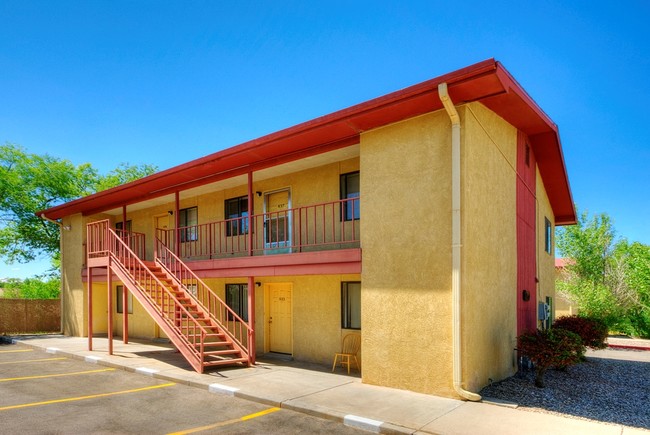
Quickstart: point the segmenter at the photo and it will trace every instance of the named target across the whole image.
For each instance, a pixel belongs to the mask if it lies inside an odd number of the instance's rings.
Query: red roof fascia
[[[235,146],[157,173],[139,180],[63,204],[38,213],[55,220],[74,213],[91,214],[149,199],[279,164],[288,162],[358,143],[361,132],[440,109],[442,105],[437,94],[437,85],[446,81],[452,100],[457,104],[473,101],[480,101],[527,134],[551,131],[556,137],[555,143],[560,147],[556,127],[499,63],[490,59],[421,83]],[[554,209],[557,202],[566,202],[554,197],[568,197],[568,202],[572,203],[567,180],[558,184],[551,200]],[[545,175],[565,174],[563,159]],[[562,213],[572,214],[563,207]],[[557,152],[549,158],[557,157]]]

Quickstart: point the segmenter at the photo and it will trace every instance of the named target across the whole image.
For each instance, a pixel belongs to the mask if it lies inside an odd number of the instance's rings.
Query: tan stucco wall
[[[459,111],[463,123],[461,136],[462,188],[462,273],[462,326],[463,384],[466,389],[476,392],[489,383],[490,379],[496,381],[512,375],[516,369],[516,361],[513,350],[516,344],[516,294],[517,272],[516,207],[516,158],[517,132],[515,128],[479,103],[472,103],[461,107]]]
[[[555,218],[539,170],[537,170],[536,177],[537,223],[537,241],[538,271],[538,287],[537,302],[546,302],[546,296],[552,297],[553,303],[558,302],[555,296],[555,280],[556,276],[555,263]],[[545,218],[548,218],[551,223],[551,252],[550,254],[545,251]],[[554,316],[553,308],[550,313]]]
[[[86,336],[87,326],[87,294],[86,287],[82,280],[82,268],[85,261],[84,243],[85,237],[85,220],[79,213],[62,219],[62,225],[71,229],[62,231],[62,256],[61,260],[62,292],[61,296],[62,304],[61,317],[63,334],[75,336]]]
[[[335,351],[340,351],[342,337],[349,331],[341,329],[341,282],[350,281],[360,281],[361,277],[357,275],[315,275],[311,276],[295,276],[255,277],[256,282],[261,284],[255,288],[256,302],[255,325],[257,354],[262,354],[269,351],[267,333],[269,317],[267,300],[265,300],[265,283],[292,283],[292,302],[293,322],[292,327],[293,357],[297,360],[331,365]],[[248,283],[245,278],[226,278],[224,279],[207,279],[203,280],[225,301],[225,284]]]
[[[363,199],[361,226],[361,237],[363,253],[362,288],[362,361],[364,382],[427,393],[452,395],[451,310],[451,244],[450,123],[446,113],[439,111],[361,134],[361,190]]]

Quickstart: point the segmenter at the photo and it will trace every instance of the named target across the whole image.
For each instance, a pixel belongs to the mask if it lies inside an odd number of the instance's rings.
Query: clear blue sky
[[[581,209],[610,214],[620,235],[650,245],[650,119],[647,99],[650,95],[650,3],[646,1],[467,1],[463,2],[417,1],[236,2],[232,1],[0,1],[0,141],[23,145],[30,153],[47,153],[79,164],[89,162],[105,173],[122,162],[154,164],[164,169],[492,57],[500,61],[559,126],[574,199]],[[24,277],[36,271],[37,267],[0,264],[0,276]]]

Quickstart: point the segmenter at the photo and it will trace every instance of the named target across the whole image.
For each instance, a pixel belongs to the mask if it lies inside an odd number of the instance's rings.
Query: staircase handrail
[[[106,228],[108,235],[109,242],[108,246],[113,248],[109,250],[111,255],[121,267],[125,273],[133,279],[133,284],[140,288],[143,295],[148,299],[161,315],[162,318],[175,330],[179,332],[179,336],[185,341],[189,350],[202,360],[204,348],[205,338],[208,333],[204,326],[200,324],[180,302],[170,290],[154,275],[144,263],[114,231],[107,224]],[[128,264],[137,265],[139,270],[144,271],[145,276],[154,282],[156,292],[162,289],[161,296],[165,293],[168,299],[174,303],[174,311],[178,310],[184,314],[183,318],[193,323],[194,330],[198,329],[201,333],[199,342],[200,350],[195,349],[196,341],[192,342],[185,336],[177,325],[168,318],[164,310],[151,296],[147,290],[142,284],[140,278],[134,274],[135,268],[129,269]],[[127,256],[129,260],[127,264]]]
[[[158,263],[167,270],[176,281],[199,305],[210,317],[214,321],[221,325],[226,333],[240,349],[244,353],[249,357],[249,345],[248,340],[252,334],[252,330],[248,323],[244,320],[230,307],[172,251],[157,237],[156,242],[155,258]],[[207,307],[202,298],[196,296],[189,291],[183,281],[189,281],[197,285],[197,295],[207,295],[208,299]],[[229,321],[238,326],[238,334],[234,329],[231,331]],[[213,307],[218,310],[219,316],[217,317],[213,311]],[[244,336],[244,330],[246,334],[246,343],[243,342]]]

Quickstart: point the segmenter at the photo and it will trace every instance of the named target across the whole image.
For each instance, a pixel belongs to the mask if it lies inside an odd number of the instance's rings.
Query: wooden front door
[[[292,283],[270,283],[265,285],[270,302],[269,317],[268,321],[269,325],[269,350],[272,352],[292,354]]]

